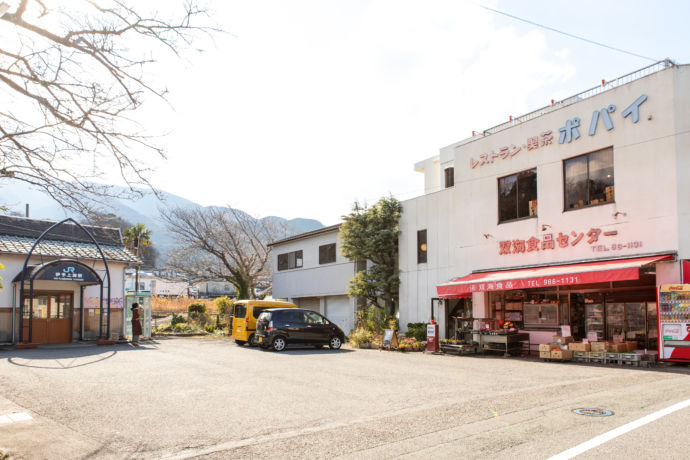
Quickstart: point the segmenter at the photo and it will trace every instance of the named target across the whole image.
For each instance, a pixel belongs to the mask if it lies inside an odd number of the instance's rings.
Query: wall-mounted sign
[[[642,241],[631,241],[611,243],[601,242],[600,237],[613,237],[619,235],[617,230],[605,232],[598,228],[591,228],[586,232],[580,232],[572,231],[563,233],[559,232],[556,237],[553,233],[542,234],[539,238],[533,236],[526,240],[522,239],[518,239],[499,241],[499,255],[508,255],[550,250],[563,249],[576,246],[582,243],[590,246],[592,252],[598,252],[619,251],[625,249],[637,249],[643,246]]]
[[[543,132],[538,136],[529,137],[525,143],[517,146],[513,144],[499,148],[497,153],[493,149],[490,153],[480,154],[478,160],[470,156],[470,165],[471,169],[488,164],[493,164],[494,160],[511,158],[524,149],[530,151],[552,145],[553,139],[552,130]],[[588,136],[594,136],[599,125],[602,123],[607,132],[614,129],[614,124],[611,116],[616,110],[616,106],[612,104],[599,110],[595,110],[592,115],[588,132]],[[571,143],[581,137],[579,129],[582,121],[580,117],[575,117],[566,121],[563,126],[558,129],[559,135],[558,144]],[[647,94],[643,94],[621,112],[622,119],[629,117],[633,123],[638,123],[640,116],[640,107],[648,98]]]
[[[100,283],[99,279],[89,270],[82,266],[69,262],[52,265],[42,271],[35,279],[38,280],[63,281],[69,281],[91,283]]]

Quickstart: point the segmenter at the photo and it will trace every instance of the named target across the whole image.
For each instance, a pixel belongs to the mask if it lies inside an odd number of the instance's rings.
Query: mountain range
[[[102,210],[107,213],[112,213],[133,224],[142,223],[151,230],[153,243],[163,258],[174,247],[175,242],[172,236],[166,229],[161,217],[161,209],[178,207],[185,208],[201,206],[188,199],[160,190],[161,200],[152,193],[142,189],[143,197],[137,200],[125,199],[116,199],[108,200],[112,208]],[[51,220],[61,220],[71,216],[78,221],[82,221],[81,216],[76,216],[66,210],[45,193],[24,182],[4,178],[0,183],[0,205],[8,208],[10,214],[25,215],[27,203],[30,217]],[[275,216],[266,216],[265,219],[270,219],[285,225],[286,231],[285,237],[321,228],[323,224],[317,220],[304,218],[287,219]]]

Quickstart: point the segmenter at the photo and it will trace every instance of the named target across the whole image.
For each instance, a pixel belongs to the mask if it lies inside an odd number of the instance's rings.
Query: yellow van
[[[231,324],[231,334],[237,345],[243,345],[247,343],[251,346],[256,346],[259,344],[255,340],[256,321],[261,312],[270,308],[298,308],[296,304],[282,301],[246,300],[239,300],[234,302]]]

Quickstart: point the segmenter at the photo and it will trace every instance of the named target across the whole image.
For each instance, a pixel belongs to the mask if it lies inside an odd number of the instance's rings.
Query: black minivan
[[[339,349],[345,340],[345,334],[338,326],[320,314],[310,310],[290,308],[275,308],[263,311],[257,320],[255,336],[259,345],[263,348],[271,348],[276,351],[281,351],[291,344],[313,345],[317,348],[327,344],[331,349]]]

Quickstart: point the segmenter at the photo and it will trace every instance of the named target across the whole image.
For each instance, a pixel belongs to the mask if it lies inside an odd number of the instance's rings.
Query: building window
[[[565,210],[570,210],[592,205],[597,205],[614,201],[613,148],[607,148],[602,150],[579,156],[563,162],[564,178],[564,184]]]
[[[303,265],[303,254],[302,250],[292,252],[280,254],[278,256],[278,271],[297,268],[301,268]]]
[[[425,263],[427,262],[427,233],[426,229],[424,230],[419,230],[417,233],[417,254],[418,264]]]
[[[454,167],[449,167],[444,170],[445,182],[445,188],[451,187],[454,186]]]
[[[319,246],[319,264],[332,263],[336,261],[336,243]]]
[[[528,217],[537,216],[537,178],[536,169],[532,169],[498,179],[499,213],[499,223]]]
[[[277,267],[279,271],[288,269],[288,255],[289,254],[285,253],[283,254],[279,254],[278,257],[278,267]]]

